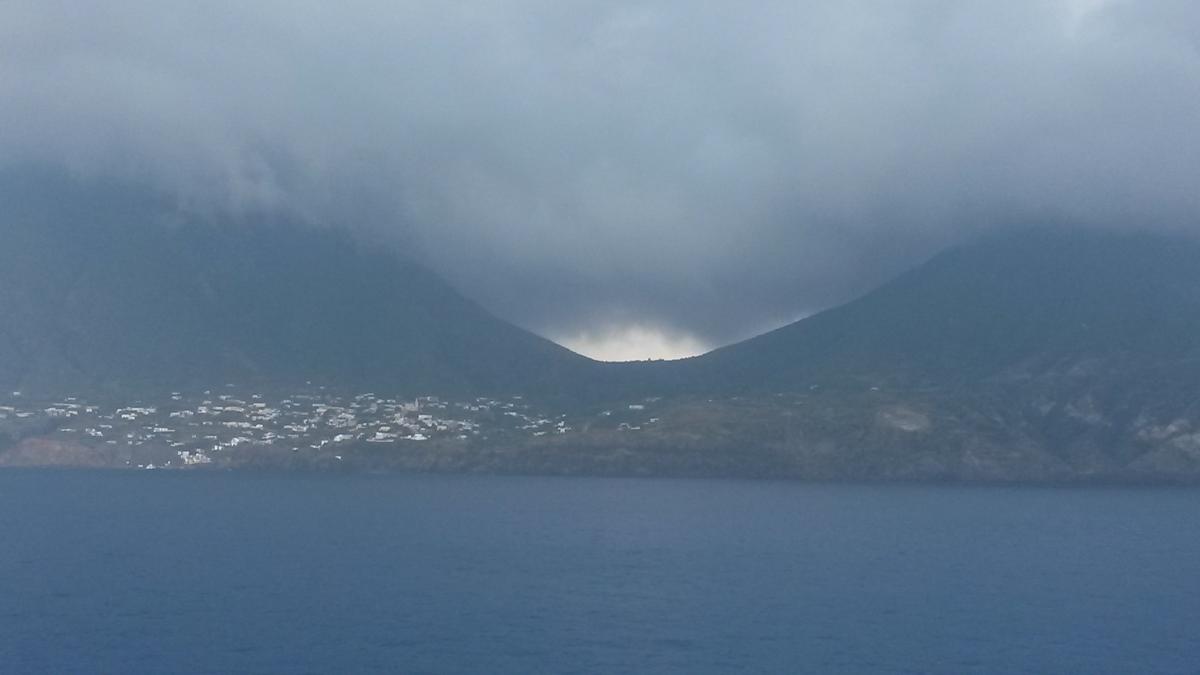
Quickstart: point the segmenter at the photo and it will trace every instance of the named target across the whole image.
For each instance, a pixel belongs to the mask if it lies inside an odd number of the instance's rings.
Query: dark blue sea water
[[[1168,489],[1076,489],[898,486],[818,486],[799,483],[405,476],[388,477],[0,471],[0,668],[1,672],[557,672],[1020,672],[1127,673],[1200,671],[1200,492]]]

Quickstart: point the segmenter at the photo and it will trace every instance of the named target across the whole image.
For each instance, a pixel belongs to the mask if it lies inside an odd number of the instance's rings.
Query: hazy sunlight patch
[[[675,359],[698,355],[708,351],[709,347],[690,335],[673,335],[656,328],[634,325],[603,331],[584,332],[560,339],[559,343],[574,351],[601,361],[630,361],[654,359]]]

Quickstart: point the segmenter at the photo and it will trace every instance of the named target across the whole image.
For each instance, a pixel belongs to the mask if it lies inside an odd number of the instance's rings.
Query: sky
[[[1189,0],[927,0],[923,1],[485,0],[466,2],[232,0],[6,0],[0,3],[0,169],[34,164],[60,167],[79,177],[115,179],[159,190],[185,213],[247,220],[268,209],[320,226],[343,227],[423,262],[494,313],[591,356],[609,359],[666,358],[696,353],[755,334],[853,298],[949,245],[1002,228],[1042,225],[1197,232],[1200,224],[1200,4]]]

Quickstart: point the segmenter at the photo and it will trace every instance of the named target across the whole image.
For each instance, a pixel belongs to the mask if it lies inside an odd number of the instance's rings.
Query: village
[[[141,469],[201,468],[223,466],[231,456],[261,450],[309,456],[319,454],[341,462],[341,451],[413,447],[417,444],[471,444],[511,442],[552,435],[571,434],[579,429],[596,427],[635,432],[659,421],[646,410],[652,399],[572,417],[547,411],[516,396],[503,399],[480,397],[460,402],[427,395],[404,400],[372,393],[346,394],[315,386],[296,392],[276,395],[231,386],[192,394],[174,391],[160,401],[101,403],[77,395],[43,401],[14,391],[0,402],[0,424],[12,438],[34,436],[95,451],[117,466]]]

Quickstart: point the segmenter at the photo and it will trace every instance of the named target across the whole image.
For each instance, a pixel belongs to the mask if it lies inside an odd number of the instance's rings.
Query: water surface
[[[1197,672],[1200,655],[1200,491],[1177,489],[1068,489],[493,477],[264,475],[217,473],[0,471],[0,671],[7,672],[574,672]]]

